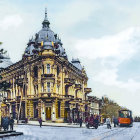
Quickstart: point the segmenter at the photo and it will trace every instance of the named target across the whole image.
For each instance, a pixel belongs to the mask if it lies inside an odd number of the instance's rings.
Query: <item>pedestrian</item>
[[[9,126],[9,118],[5,116],[2,118],[2,125],[5,132],[7,130],[8,132]]]
[[[9,125],[10,123],[10,130],[13,131],[14,121],[15,120],[11,117],[10,121]]]
[[[83,121],[81,116],[79,120],[80,127],[82,127],[82,123]]]
[[[40,127],[42,126],[42,119],[40,118],[38,119]]]
[[[106,119],[107,127],[109,129],[111,129],[111,121],[109,117]]]
[[[115,128],[117,124],[118,126],[118,120],[115,116],[113,119],[114,126]]]

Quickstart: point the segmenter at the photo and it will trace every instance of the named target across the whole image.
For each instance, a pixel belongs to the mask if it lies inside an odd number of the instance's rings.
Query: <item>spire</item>
[[[45,8],[45,17],[43,23],[42,21],[43,27],[43,28],[48,27],[49,27],[50,22],[49,21],[47,17],[47,8]]]

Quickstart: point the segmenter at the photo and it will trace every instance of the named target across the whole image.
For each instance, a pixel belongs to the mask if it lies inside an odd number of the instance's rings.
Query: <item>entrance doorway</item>
[[[46,107],[46,120],[51,120],[51,107]]]

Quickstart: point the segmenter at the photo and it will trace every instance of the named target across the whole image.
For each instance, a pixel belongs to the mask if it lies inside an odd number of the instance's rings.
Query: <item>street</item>
[[[25,135],[21,136],[5,138],[2,140],[139,140],[140,138],[140,123],[134,123],[133,127],[115,127],[117,128],[112,127],[112,129],[108,129],[107,130],[106,125],[101,126],[97,129],[78,128],[59,127],[43,126],[41,129],[39,126],[25,125],[16,125],[15,128],[16,131],[23,132],[24,134]]]

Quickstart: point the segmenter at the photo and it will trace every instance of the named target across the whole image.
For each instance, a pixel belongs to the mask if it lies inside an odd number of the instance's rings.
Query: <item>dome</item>
[[[47,12],[45,9],[45,17],[42,23],[42,28],[37,34],[36,32],[35,38],[30,39],[25,50],[23,57],[25,56],[29,56],[38,55],[38,52],[41,51],[41,52],[45,50],[51,50],[55,52],[57,56],[59,56],[63,57],[67,59],[67,55],[64,48],[63,47],[63,43],[62,45],[61,38],[60,40],[58,36],[57,38],[57,34],[56,34],[51,30],[49,26],[50,24],[50,23],[47,17]]]
[[[41,43],[41,41],[46,42],[46,41],[49,42],[55,42],[55,36],[53,35],[55,35],[53,31],[48,27],[45,27],[41,29],[38,33],[37,35],[36,33],[36,41],[39,43]]]

